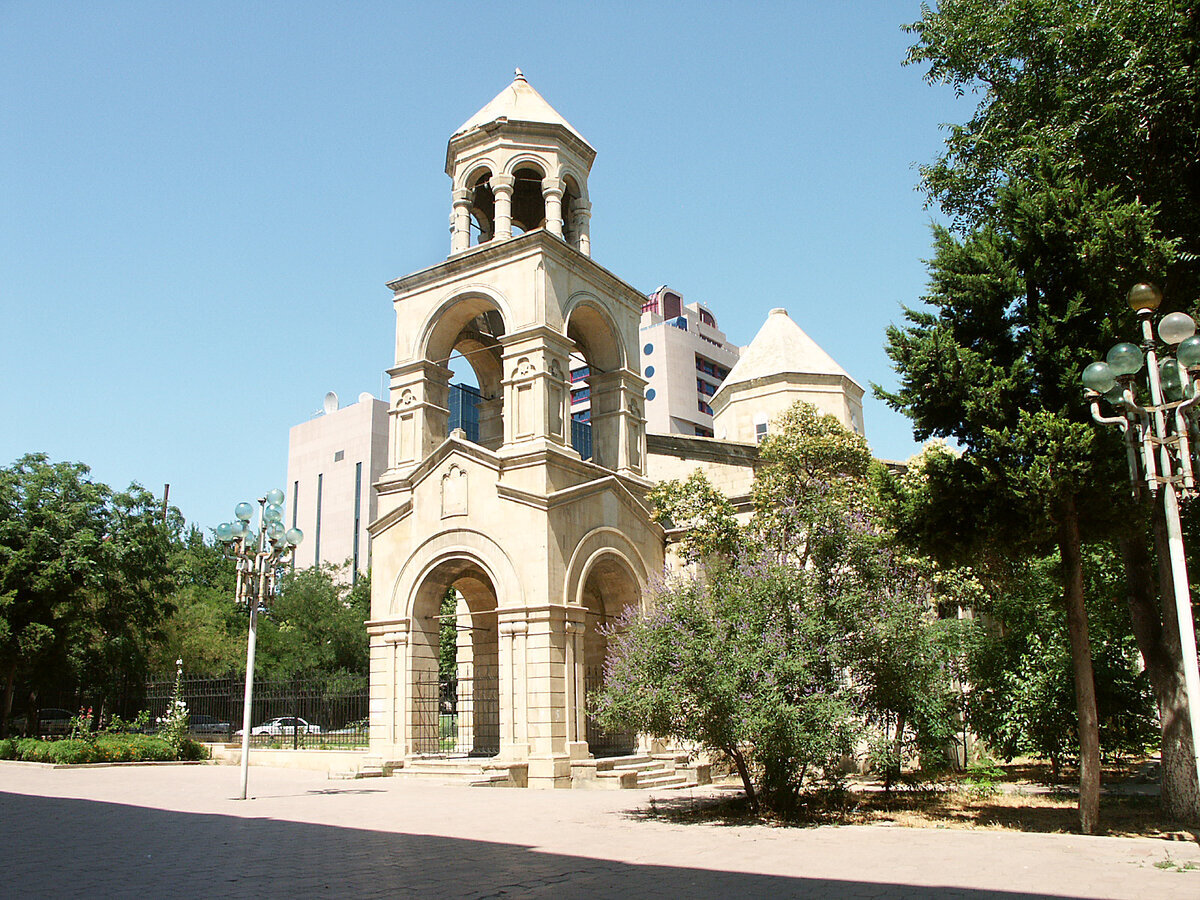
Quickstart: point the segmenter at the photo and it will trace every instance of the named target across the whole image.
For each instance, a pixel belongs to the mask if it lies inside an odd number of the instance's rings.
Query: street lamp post
[[[1095,422],[1119,427],[1123,433],[1135,497],[1140,495],[1143,483],[1152,495],[1161,494],[1166,525],[1169,561],[1172,576],[1197,779],[1200,784],[1200,679],[1190,594],[1178,504],[1199,494],[1192,457],[1194,438],[1200,434],[1200,341],[1193,318],[1181,312],[1169,313],[1159,321],[1156,335],[1152,316],[1161,303],[1161,292],[1151,284],[1137,284],[1130,291],[1127,299],[1139,318],[1142,334],[1142,348],[1130,343],[1119,343],[1109,350],[1105,362],[1094,362],[1084,370],[1082,378]],[[1174,357],[1159,358],[1159,343],[1176,348]],[[1099,402],[1102,396],[1117,412],[1109,417],[1102,413]],[[1137,375],[1146,366],[1146,385],[1138,385]],[[1144,403],[1139,401],[1139,386],[1147,391]]]
[[[275,591],[279,569],[293,549],[301,542],[304,534],[297,528],[285,529],[282,523],[284,493],[278,489],[273,489],[258,501],[260,509],[259,530],[256,534],[249,525],[254,511],[252,504],[243,501],[236,505],[234,522],[220,524],[216,529],[216,536],[228,557],[236,560],[237,583],[235,601],[246,605],[249,610],[249,623],[243,719],[241,763],[241,800],[247,799],[249,743],[252,724],[252,699],[258,615]]]

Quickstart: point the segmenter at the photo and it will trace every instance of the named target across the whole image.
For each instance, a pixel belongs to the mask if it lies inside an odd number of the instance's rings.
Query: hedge
[[[145,761],[200,760],[209,758],[209,749],[194,741],[185,740],[177,755],[169,743],[160,737],[140,734],[101,734],[91,740],[69,739],[50,741],[28,738],[16,740],[0,740],[0,759],[15,759],[24,761],[63,764],[77,764],[111,762],[140,762]]]

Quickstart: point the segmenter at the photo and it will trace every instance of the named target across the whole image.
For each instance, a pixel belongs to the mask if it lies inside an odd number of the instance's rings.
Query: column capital
[[[470,206],[473,201],[474,191],[463,187],[462,189],[456,189],[452,191],[452,201],[455,206]]]
[[[499,193],[506,193],[511,194],[515,186],[515,177],[511,175],[494,175],[490,180],[490,185],[494,194]]]
[[[547,178],[542,180],[542,195],[546,198],[553,197],[560,200],[563,195],[565,188],[564,182],[560,179],[553,179]]]

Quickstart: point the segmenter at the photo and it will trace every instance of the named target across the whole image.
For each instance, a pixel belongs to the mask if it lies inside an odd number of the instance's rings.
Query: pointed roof
[[[514,81],[455,131],[453,138],[501,118],[506,118],[511,121],[531,122],[561,126],[587,145],[587,140],[541,96],[526,80],[520,69],[516,69]]]
[[[728,387],[786,373],[834,375],[844,377],[862,389],[850,375],[789,317],[786,309],[777,308],[771,310],[766,320],[748,347],[741,353],[740,357],[720,386],[718,393]]]

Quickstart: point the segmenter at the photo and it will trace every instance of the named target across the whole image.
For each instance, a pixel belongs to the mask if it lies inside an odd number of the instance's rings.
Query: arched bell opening
[[[470,215],[474,233],[471,243],[475,245],[486,243],[494,237],[495,221],[495,197],[491,183],[491,172],[485,169],[472,176],[470,183],[471,203]]]
[[[513,172],[514,182],[512,196],[512,230],[514,235],[545,226],[546,221],[546,204],[543,192],[544,172],[529,164],[523,164]]]
[[[426,358],[448,368],[451,372],[446,405],[448,412],[447,433],[461,427],[468,439],[492,450],[498,450],[503,440],[503,372],[501,338],[506,331],[503,316],[493,302],[483,297],[465,297],[444,311],[432,330],[426,349]],[[469,366],[470,375],[463,370]]]
[[[445,560],[429,572],[416,590],[413,606],[409,695],[412,699],[409,742],[412,752],[419,755],[495,756],[500,750],[500,721],[497,599],[494,585],[484,568],[471,558]]]
[[[581,593],[581,601],[586,611],[583,648],[586,708],[590,710],[592,706],[591,697],[603,687],[610,634],[619,629],[624,618],[637,610],[641,603],[641,589],[637,579],[625,561],[615,554],[605,554],[598,559],[588,572]],[[586,719],[586,738],[590,752],[598,756],[632,753],[636,745],[636,735],[629,732],[610,732],[603,729],[589,714]]]

